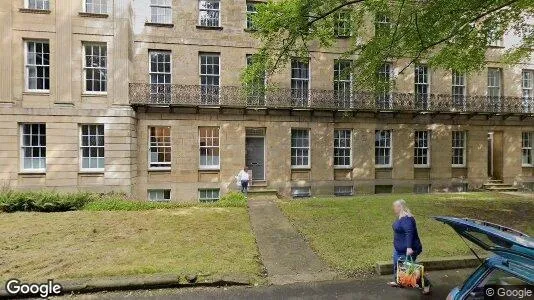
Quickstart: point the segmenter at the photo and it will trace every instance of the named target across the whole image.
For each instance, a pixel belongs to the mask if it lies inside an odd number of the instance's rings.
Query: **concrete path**
[[[472,273],[474,269],[466,269],[462,270],[454,270],[427,272],[433,283],[432,294],[424,297],[418,290],[393,288],[387,286],[386,282],[391,281],[391,276],[374,277],[360,280],[347,280],[320,282],[299,283],[283,285],[277,285],[254,287],[191,288],[150,290],[129,291],[80,295],[74,296],[74,298],[91,300],[96,299],[121,299],[125,298],[134,299],[182,299],[186,300],[213,299],[221,300],[226,299],[230,300],[267,299],[311,299],[315,300],[332,299],[362,299],[379,300],[390,299],[394,300],[435,299],[445,299],[450,290],[459,285]]]
[[[252,228],[255,235],[262,261],[267,270],[267,274],[269,281],[273,284],[285,284],[299,282],[320,281],[331,280],[335,278],[336,274],[330,270],[326,263],[319,258],[310,248],[303,238],[291,224],[272,199],[268,198],[249,199],[249,211]]]

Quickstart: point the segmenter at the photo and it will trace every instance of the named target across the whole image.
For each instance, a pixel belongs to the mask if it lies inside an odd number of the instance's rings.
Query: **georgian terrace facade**
[[[0,60],[1,76],[2,149],[0,179],[4,185],[16,188],[52,188],[65,190],[122,191],[143,199],[158,201],[213,201],[235,186],[234,176],[246,164],[251,168],[254,188],[274,190],[286,195],[349,194],[355,193],[457,191],[478,188],[490,177],[530,189],[534,181],[533,146],[534,140],[533,63],[528,61],[513,67],[501,65],[498,58],[509,37],[488,48],[488,67],[479,73],[467,75],[444,70],[433,70],[423,63],[399,73],[400,66],[386,61],[379,73],[386,79],[395,79],[394,88],[379,95],[355,91],[351,76],[342,70],[352,61],[339,59],[347,40],[342,40],[330,51],[312,51],[307,58],[295,58],[285,69],[266,80],[267,86],[254,91],[241,89],[239,75],[258,46],[250,31],[252,25],[248,18],[257,2],[236,1],[73,1],[69,4],[43,0],[0,4],[1,30],[7,38],[2,40],[2,49],[8,49],[8,55]]]

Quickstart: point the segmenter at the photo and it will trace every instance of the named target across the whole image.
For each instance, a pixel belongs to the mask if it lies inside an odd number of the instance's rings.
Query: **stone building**
[[[268,78],[269,88],[251,92],[240,87],[240,75],[258,45],[251,32],[250,16],[260,2],[240,0],[13,0],[0,2],[0,183],[4,188],[115,191],[130,193],[139,198],[157,201],[212,201],[235,187],[234,177],[245,164],[251,168],[254,190],[276,191],[281,194],[297,196],[392,192],[462,191],[480,188],[490,178],[518,187],[532,189],[534,182],[534,61],[527,61],[512,67],[498,63],[503,49],[517,37],[508,35],[488,47],[487,68],[476,74],[465,75],[445,70],[435,70],[422,63],[399,74],[400,66],[386,62],[379,74],[385,78],[395,78],[395,88],[380,95],[352,92],[353,80],[343,69],[352,62],[339,59],[348,40],[342,39],[329,51],[311,51],[308,59],[296,59],[278,73]]]

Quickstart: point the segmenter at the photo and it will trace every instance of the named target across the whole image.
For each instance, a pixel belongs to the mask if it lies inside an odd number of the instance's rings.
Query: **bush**
[[[210,203],[196,203],[192,202],[180,203],[176,202],[168,203],[159,202],[137,201],[132,199],[128,199],[126,195],[113,193],[107,194],[100,194],[83,192],[69,193],[61,193],[53,191],[0,191],[0,212],[7,212],[25,211],[46,212],[59,212],[76,210],[99,211],[134,211],[197,206],[206,207],[247,207],[247,200],[243,194],[236,192],[230,192],[225,195],[218,201]]]
[[[83,210],[92,211],[136,211],[156,209],[173,208],[182,206],[186,206],[184,204],[174,203],[169,203],[140,201],[123,199],[116,198],[114,199],[102,199],[95,201],[87,203],[83,208]]]
[[[245,196],[241,193],[237,192],[230,192],[226,194],[218,201],[213,203],[217,206],[222,207],[246,207],[247,205],[247,200]]]
[[[86,204],[97,199],[99,196],[96,194],[82,192],[72,193],[60,193],[52,191],[5,191],[0,193],[0,211],[6,212],[25,211],[50,212],[56,212],[76,210],[80,209]]]

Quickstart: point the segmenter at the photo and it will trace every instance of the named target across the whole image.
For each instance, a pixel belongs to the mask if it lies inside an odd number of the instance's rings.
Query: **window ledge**
[[[296,166],[291,166],[291,170],[294,171],[310,171],[311,169],[311,167],[309,166],[302,166],[304,167]]]
[[[522,168],[534,168],[534,165],[522,165]]]
[[[155,172],[155,173],[159,172],[168,173],[172,171],[171,167],[167,168],[150,168],[149,167],[148,172]]]
[[[100,176],[104,175],[104,170],[81,170],[77,173],[82,176]]]
[[[46,96],[50,96],[50,91],[48,90],[44,90],[42,91],[25,91],[21,94],[26,95],[31,95]]]
[[[220,26],[209,26],[197,25],[196,27],[197,29],[210,30],[221,30],[224,28]]]
[[[198,170],[199,172],[208,173],[216,173],[220,172],[220,168],[199,168]]]
[[[160,27],[173,28],[174,26],[174,24],[170,23],[159,23],[149,22],[145,22],[145,26]]]
[[[452,165],[452,168],[457,169],[467,169],[467,166],[463,165]]]
[[[247,28],[246,29],[245,27],[244,32],[247,32],[252,33],[257,32],[257,29]]]
[[[79,16],[82,17],[99,18],[108,18],[109,16],[109,14],[105,13],[99,13],[83,12],[79,12]]]
[[[351,166],[334,166],[334,169],[339,170],[351,170],[354,168]]]
[[[18,174],[22,176],[41,177],[46,175],[46,171],[44,170],[38,170],[34,171],[29,170],[25,171],[20,171]]]
[[[347,35],[348,36],[343,35],[341,36],[336,36],[336,39],[344,40],[349,39],[353,36]]]
[[[80,95],[83,97],[106,97],[109,95],[106,93],[95,93],[89,92],[85,92]]]
[[[380,169],[384,170],[384,169],[388,170],[392,170],[393,168],[392,166],[384,165],[375,165],[375,169]]]
[[[423,166],[414,165],[414,168],[417,169],[431,169],[431,166],[429,165],[421,165]]]
[[[45,14],[50,14],[51,12],[51,10],[39,9],[25,8],[21,8],[20,7],[19,12],[24,13]]]

